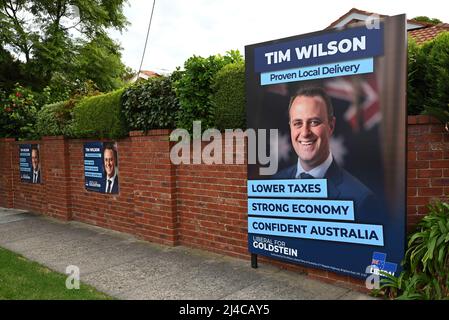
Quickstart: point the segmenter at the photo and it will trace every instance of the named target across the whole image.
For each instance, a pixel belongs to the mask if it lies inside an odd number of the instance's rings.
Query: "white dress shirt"
[[[331,152],[329,152],[329,156],[328,157],[323,163],[307,172],[308,171],[304,170],[302,166],[301,167],[300,159],[298,158],[296,178],[300,178],[300,174],[304,172],[309,174],[315,178],[320,179],[324,178],[325,175],[327,171],[332,163],[333,158]]]
[[[39,172],[40,171],[33,171],[33,183],[37,183]]]

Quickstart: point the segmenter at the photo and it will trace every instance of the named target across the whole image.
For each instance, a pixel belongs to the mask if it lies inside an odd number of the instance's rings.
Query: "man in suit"
[[[34,145],[31,149],[31,154],[32,170],[33,170],[32,174],[32,178],[31,182],[34,184],[38,184],[41,182],[40,171],[40,164],[39,149],[35,146]]]
[[[353,200],[356,214],[370,215],[378,210],[376,198],[371,190],[356,178],[337,164],[333,158],[330,148],[330,139],[335,127],[336,121],[330,99],[322,88],[314,87],[300,89],[290,100],[289,111],[289,121],[292,145],[298,157],[298,163],[281,171],[274,176],[275,179],[327,179],[328,185],[328,199]]]
[[[103,186],[104,186],[104,192],[106,193],[117,194],[119,189],[119,182],[116,165],[117,165],[117,152],[112,144],[105,144],[103,153],[104,169],[106,174]]]

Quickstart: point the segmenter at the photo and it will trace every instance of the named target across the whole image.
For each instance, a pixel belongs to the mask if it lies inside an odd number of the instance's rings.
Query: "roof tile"
[[[449,31],[449,24],[445,23],[435,25],[431,27],[423,28],[412,30],[408,32],[409,36],[413,38],[418,44],[421,44],[427,41],[431,40],[441,33],[447,31],[445,32]]]

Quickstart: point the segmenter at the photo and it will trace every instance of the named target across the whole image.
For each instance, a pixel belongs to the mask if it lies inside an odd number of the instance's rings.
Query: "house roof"
[[[326,29],[330,29],[332,28],[339,27],[347,25],[351,23],[363,21],[367,20],[371,16],[376,15],[382,18],[388,16],[386,15],[380,14],[366,11],[355,8],[352,9],[330,24]],[[420,28],[433,26],[432,24],[411,19],[407,19],[407,30],[412,30]]]
[[[421,44],[434,38],[439,34],[446,31],[449,31],[449,24],[447,23],[441,23],[430,27],[413,30],[408,31],[409,36],[410,36],[419,44]]]
[[[407,29],[408,35],[415,39],[418,44],[428,41],[436,37],[440,33],[445,31],[449,31],[449,23],[441,23],[436,25],[411,19],[407,19]],[[371,16],[376,15],[382,18],[387,15],[379,14],[362,10],[356,8],[352,8],[352,9],[340,17],[329,25],[326,29],[336,28],[356,23],[367,20]]]
[[[146,75],[144,76],[151,77],[160,77],[160,74],[157,73],[153,71],[145,70],[141,70],[139,74],[139,76]]]
[[[146,80],[152,77],[161,77],[161,75],[153,71],[146,70],[142,70],[137,74],[134,75],[127,81],[133,83],[137,81],[138,79],[142,79]]]

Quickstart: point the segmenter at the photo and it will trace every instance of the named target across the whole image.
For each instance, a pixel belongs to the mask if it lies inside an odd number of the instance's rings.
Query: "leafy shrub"
[[[425,93],[427,98],[424,103],[425,106],[436,107],[446,111],[449,101],[449,68],[448,70],[449,62],[449,32],[444,32],[436,37],[429,45],[429,49],[423,46],[424,53],[427,57],[426,71],[427,70],[425,79],[429,85],[429,91]]]
[[[34,94],[31,90],[25,88],[17,84],[12,93],[8,94],[4,92],[0,95],[1,100],[0,111],[0,136],[5,137],[16,137],[20,139],[32,139],[36,138],[34,126],[38,109]]]
[[[438,202],[429,206],[430,211],[428,215],[422,219],[418,226],[418,230],[409,236],[408,246],[403,263],[404,270],[398,278],[388,275],[384,275],[388,278],[382,280],[382,285],[381,289],[391,298],[404,299],[449,299],[449,203]]]
[[[443,108],[437,107],[432,107],[426,106],[423,113],[434,117],[441,121],[445,126],[446,129],[449,133],[449,103],[445,111]]]
[[[427,108],[437,108],[441,110],[447,110],[449,102],[449,71],[447,66],[449,65],[449,32],[443,32],[432,40],[418,46],[412,39],[409,43],[408,80],[408,114],[420,114]]]
[[[174,87],[180,104],[180,108],[177,114],[176,126],[180,128],[191,129],[193,121],[202,121],[202,129],[212,128],[213,124],[213,119],[211,97],[213,93],[212,84],[215,75],[224,65],[242,60],[241,54],[237,51],[230,51],[224,57],[216,55],[205,58],[197,56],[193,56],[186,61],[184,65],[185,71],[183,71],[179,80],[174,83]]]
[[[66,101],[61,101],[45,105],[39,111],[37,115],[36,130],[38,136],[52,136],[59,135],[72,136],[71,127],[73,108],[84,98],[99,95],[100,93],[95,85],[92,81],[87,81]],[[51,95],[53,94],[48,87],[44,90],[44,94]],[[50,97],[48,100],[52,100]]]
[[[122,98],[122,111],[125,119],[130,130],[142,130],[146,131],[152,129],[175,128],[176,114],[179,108],[178,100],[171,84],[179,77],[179,72],[175,72],[169,77],[155,77],[151,78],[146,81],[137,83],[124,91]]]
[[[37,115],[36,127],[36,131],[37,135],[42,136],[71,135],[67,132],[71,117],[71,113],[70,115],[71,108],[69,108],[66,101],[62,101],[43,106],[39,111]]]
[[[245,64],[241,61],[235,63],[229,64],[223,67],[214,77],[213,86],[214,93],[212,97],[213,115],[215,127],[222,130],[229,128],[245,128]]]
[[[101,138],[109,138],[113,139],[123,137],[127,135],[128,131],[125,120],[121,112],[121,99],[124,89],[120,89],[106,94],[85,98],[75,105],[73,109],[73,120],[70,127],[70,131],[73,137],[82,138],[90,137]]]
[[[422,47],[417,44],[413,39],[409,39],[408,46],[408,72],[407,103],[408,101],[407,111],[409,115],[416,115],[421,113],[424,109],[423,103],[426,96],[426,92],[428,85],[425,79],[427,58],[424,54]]]

